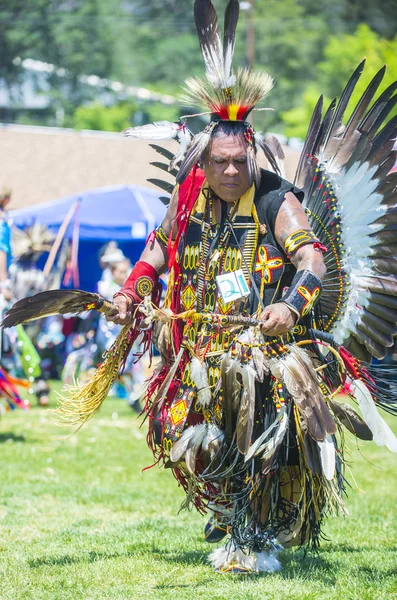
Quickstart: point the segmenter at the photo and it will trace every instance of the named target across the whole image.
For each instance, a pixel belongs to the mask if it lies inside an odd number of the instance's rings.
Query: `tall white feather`
[[[382,417],[378,413],[375,403],[369,390],[361,380],[354,380],[352,384],[354,395],[360,407],[364,420],[373,434],[373,439],[378,446],[386,446],[391,452],[397,452],[397,439]]]

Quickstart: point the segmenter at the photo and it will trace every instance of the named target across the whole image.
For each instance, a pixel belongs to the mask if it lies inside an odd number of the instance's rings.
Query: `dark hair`
[[[216,126],[212,132],[211,138],[216,137],[222,134],[227,136],[238,135],[244,135],[246,130],[250,125],[248,122],[244,121],[218,120]]]
[[[200,162],[203,163],[206,161],[211,145],[212,139],[217,137],[221,135],[232,136],[242,136],[246,139],[246,132],[249,127],[252,131],[252,127],[250,123],[246,121],[236,121],[216,119],[216,125],[212,130],[209,143],[202,154]],[[253,140],[253,147],[256,155],[257,150],[254,139]],[[248,141],[246,140],[247,145],[248,145]]]

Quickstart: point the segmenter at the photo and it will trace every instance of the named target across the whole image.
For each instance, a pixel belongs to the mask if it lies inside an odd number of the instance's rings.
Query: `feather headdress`
[[[255,106],[273,88],[273,81],[270,74],[254,72],[247,68],[241,68],[234,74],[232,67],[232,60],[234,52],[235,34],[239,13],[239,0],[229,0],[225,13],[223,43],[220,34],[217,15],[211,0],[195,0],[194,13],[197,32],[206,70],[206,78],[189,78],[185,83],[185,102],[201,105],[212,114],[213,118],[236,121],[245,121],[249,113]]]
[[[254,134],[251,125],[245,120],[257,103],[269,93],[273,86],[273,78],[265,72],[254,72],[248,68],[239,68],[235,73],[232,68],[236,30],[239,14],[239,0],[229,0],[225,13],[223,39],[220,32],[217,14],[211,0],[194,0],[194,17],[201,51],[205,66],[205,77],[193,77],[186,80],[182,103],[200,106],[206,111],[202,114],[211,114],[210,122],[204,130],[193,137],[184,122],[172,123],[163,121],[148,125],[128,129],[123,134],[140,139],[177,139],[181,146],[178,152],[170,162],[169,170],[174,170],[179,162],[180,167],[176,177],[177,183],[182,183],[195,164],[199,162],[209,143],[219,121],[239,121],[245,124],[248,149],[249,173],[252,181],[259,182],[260,176],[255,159],[255,146],[263,150],[269,162],[271,170],[278,172],[279,168],[270,148],[258,134]]]

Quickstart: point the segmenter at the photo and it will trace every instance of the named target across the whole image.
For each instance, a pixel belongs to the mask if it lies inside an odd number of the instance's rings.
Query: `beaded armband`
[[[162,226],[163,225],[159,225],[156,229],[155,232],[155,236],[158,242],[167,248],[168,244],[169,237]]]
[[[279,302],[282,302],[288,305],[298,316],[300,318],[307,315],[320,298],[322,286],[321,285],[321,280],[309,270],[303,270],[296,273],[287,291]]]
[[[299,248],[305,245],[313,244],[316,249],[326,252],[327,248],[321,244],[320,240],[316,237],[312,230],[301,229],[296,231],[288,236],[284,243],[284,249],[286,254],[288,258]]]
[[[120,290],[115,296],[120,295],[126,296],[131,299],[133,303],[139,303],[147,296],[152,296],[153,302],[158,303],[159,298],[161,291],[161,286],[159,286],[159,275],[152,265],[144,261],[138,261],[124,284]]]

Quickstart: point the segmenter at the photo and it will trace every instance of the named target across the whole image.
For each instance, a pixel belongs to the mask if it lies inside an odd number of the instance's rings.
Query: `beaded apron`
[[[255,211],[253,186],[231,209],[226,224],[222,229],[215,221],[211,198],[204,185],[190,217],[184,248],[181,253],[180,294],[180,311],[194,310],[201,313],[215,313],[223,315],[247,315],[248,298],[243,298],[235,302],[225,303],[218,292],[216,280],[217,275],[242,270],[248,286],[251,287],[251,273],[265,272],[268,268],[272,280],[272,268],[280,269],[283,263],[282,256],[273,257],[265,244],[258,246],[260,224]],[[163,432],[164,451],[169,452],[173,442],[180,437],[186,425],[198,423],[204,419],[221,426],[223,400],[222,391],[219,387],[220,375],[220,364],[223,354],[228,351],[230,342],[234,336],[229,330],[214,330],[213,325],[188,321],[184,329],[184,340],[191,354],[205,361],[208,371],[208,381],[211,391],[211,404],[203,410],[199,403],[197,389],[191,377],[191,361],[189,360],[184,368],[178,392],[168,409]]]

